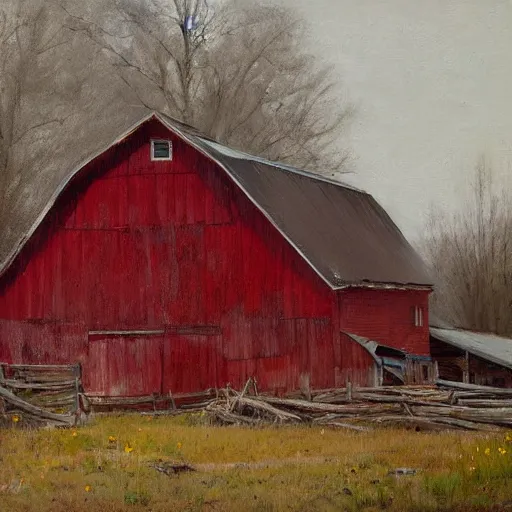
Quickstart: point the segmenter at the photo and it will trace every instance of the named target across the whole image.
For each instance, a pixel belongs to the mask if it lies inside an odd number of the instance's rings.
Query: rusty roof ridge
[[[210,146],[227,156],[251,161],[274,167],[278,169],[298,174],[312,179],[326,182],[330,184],[368,195],[370,195],[367,191],[335,179],[310,171],[304,169],[300,169],[291,165],[257,156],[240,150],[232,148],[204,134],[192,126],[178,120],[169,115],[162,112],[153,111],[154,115],[166,124],[179,125],[174,127],[178,129],[187,137],[192,137],[198,139],[203,143]],[[198,133],[187,133],[187,129],[192,130]]]
[[[60,183],[29,229],[20,237],[12,250],[0,265],[0,277],[7,271],[19,254],[49,213],[62,193],[77,174],[90,163],[105,152],[120,143],[143,124],[153,119],[158,120],[165,126],[215,162],[226,172],[239,188],[291,245],[323,281],[333,290],[341,289],[352,286],[378,288],[382,287],[389,288],[431,288],[431,285],[419,285],[399,283],[378,283],[362,282],[357,284],[344,282],[331,282],[303,251],[276,223],[272,217],[250,194],[226,165],[221,162],[215,157],[213,145],[218,145],[226,152],[241,153],[236,150],[232,150],[213,141],[209,142],[200,136],[189,133],[184,124],[156,111],[147,111],[144,115],[121,135],[105,146],[99,151],[93,153],[71,169]],[[256,162],[260,161],[265,164],[297,174],[302,175],[314,180],[327,182],[343,189],[356,191],[372,198],[376,205],[386,213],[372,195],[366,192],[330,179],[290,167],[249,155],[246,160]],[[397,227],[398,232],[405,242],[410,245]]]
[[[329,177],[316,173],[302,169],[280,162],[270,160],[234,149],[211,139],[195,135],[191,135],[207,145],[229,157],[247,160],[265,165],[271,166],[283,171],[294,173],[311,179],[325,182],[329,184],[364,194],[369,195],[367,191]]]

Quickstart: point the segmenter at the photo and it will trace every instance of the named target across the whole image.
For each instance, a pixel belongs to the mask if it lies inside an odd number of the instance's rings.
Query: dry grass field
[[[55,430],[20,430],[15,420],[11,429],[0,430],[0,511],[102,512],[127,510],[136,511],[363,511],[449,511],[512,510],[512,434],[426,433],[411,430],[383,429],[361,433],[309,427],[283,427],[255,429],[211,426],[202,414],[174,417],[126,415],[99,417],[83,428]],[[168,475],[155,470],[169,461],[185,461],[195,467],[196,471]],[[418,470],[414,475],[394,476],[387,474],[392,470],[405,467]]]

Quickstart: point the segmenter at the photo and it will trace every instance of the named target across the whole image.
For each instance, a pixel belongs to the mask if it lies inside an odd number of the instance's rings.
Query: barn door
[[[186,393],[203,391],[207,389],[221,386],[224,375],[221,340],[220,334],[213,332],[205,332],[199,329],[195,330],[167,332],[164,341],[163,394],[174,393]]]
[[[162,390],[162,352],[164,335],[163,331],[154,333],[148,332],[120,332],[89,334],[89,356],[87,362],[84,366],[84,387],[88,393],[105,396],[123,397],[146,396],[155,393],[160,394]]]

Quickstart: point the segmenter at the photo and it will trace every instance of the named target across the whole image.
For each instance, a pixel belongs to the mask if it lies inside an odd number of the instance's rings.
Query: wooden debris
[[[80,371],[80,365],[11,365],[0,362],[0,400],[2,405],[0,409],[0,424],[27,426],[48,426],[57,427],[74,426],[85,420],[86,412],[81,405],[85,402],[80,399],[81,390]]]
[[[408,468],[396,468],[398,469],[390,470],[387,475],[400,476],[412,476],[417,474],[417,470],[416,469]]]
[[[159,461],[155,463],[149,463],[149,467],[150,467],[168,476],[175,475],[184,472],[194,472],[197,470],[192,466],[183,462],[169,462]]]
[[[263,395],[247,396],[249,381],[241,394],[230,388],[221,391],[218,398],[210,400],[204,409],[213,421],[223,424],[258,425],[262,424],[305,423],[323,425],[335,428],[343,428],[361,431],[370,429],[367,425],[376,424],[409,425],[420,429],[437,430],[454,429],[496,431],[512,426],[512,400],[502,398],[508,390],[480,386],[449,389],[447,381],[442,381],[442,389],[431,386],[406,386],[367,388],[348,388],[324,390],[320,392],[306,391],[311,400],[303,399],[296,392],[285,398]]]

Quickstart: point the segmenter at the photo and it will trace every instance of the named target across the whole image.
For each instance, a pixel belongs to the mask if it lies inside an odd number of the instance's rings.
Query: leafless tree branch
[[[337,97],[337,89],[328,69],[304,52],[304,24],[292,10],[269,3],[228,0],[212,10],[206,0],[155,0],[143,3],[136,0],[109,0],[96,15],[81,13],[76,3],[72,8],[63,7],[76,24],[74,30],[83,30],[110,54],[115,69],[123,76],[122,80],[142,103],[153,107],[197,128],[208,136],[239,149],[271,159],[284,158],[287,163],[300,167],[311,166],[313,171],[329,174],[347,172],[348,151],[340,150],[340,142],[346,124],[354,112]]]
[[[512,263],[509,252],[512,245],[512,197],[505,187],[501,193],[497,192],[493,179],[493,170],[489,162],[482,156],[476,167],[472,197],[466,202],[463,210],[452,215],[431,215],[423,247],[425,254],[437,277],[437,281],[432,306],[435,313],[456,325],[480,331],[493,332],[504,335],[512,335],[512,289],[510,285],[512,274]]]

